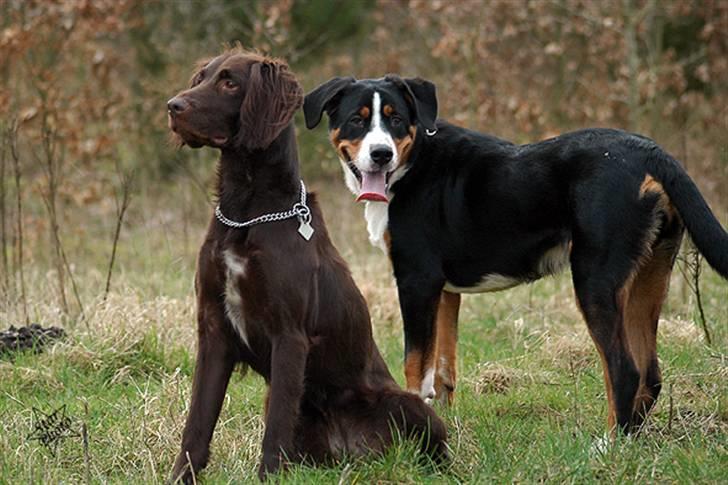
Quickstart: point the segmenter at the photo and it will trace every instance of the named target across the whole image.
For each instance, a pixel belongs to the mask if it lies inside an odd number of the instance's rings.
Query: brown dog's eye
[[[239,87],[238,83],[234,81],[231,79],[227,79],[223,81],[223,87],[228,90],[235,90]]]
[[[201,83],[204,77],[203,72],[199,72],[193,79],[192,84],[193,87]]]

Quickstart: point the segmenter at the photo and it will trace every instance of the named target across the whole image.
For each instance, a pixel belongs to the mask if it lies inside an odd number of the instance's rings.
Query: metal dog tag
[[[308,221],[300,218],[300,224],[298,230],[299,234],[306,240],[309,241],[314,232],[314,230]]]

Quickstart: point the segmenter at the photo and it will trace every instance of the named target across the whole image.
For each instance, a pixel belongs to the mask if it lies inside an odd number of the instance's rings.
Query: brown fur
[[[308,241],[299,236],[297,219],[267,223],[243,229],[229,228],[212,217],[199,255],[196,275],[198,350],[189,411],[171,478],[189,483],[208,462],[210,443],[234,365],[242,362],[263,377],[268,386],[264,407],[265,428],[259,474],[261,480],[284,465],[286,460],[322,463],[340,456],[382,452],[393,442],[393,435],[420,437],[423,450],[437,461],[446,459],[446,430],[442,421],[419,398],[400,389],[389,372],[373,340],[368,309],[345,264],[330,241],[316,198],[309,194],[308,202],[312,215],[313,237]],[[221,149],[217,183],[220,208],[227,217],[241,222],[266,213],[290,209],[299,199],[299,169],[292,113],[300,104],[301,88],[284,63],[237,51],[206,62],[196,84],[169,101],[170,125],[189,146],[211,145]],[[224,91],[222,69],[241,86]],[[234,132],[239,117],[240,132]]]
[[[241,127],[240,132],[241,138],[248,147],[253,149],[267,147],[276,138],[291,119],[295,111],[301,106],[303,99],[303,89],[285,64],[277,60],[266,60],[252,65],[248,81],[247,94],[241,108],[240,117]]]

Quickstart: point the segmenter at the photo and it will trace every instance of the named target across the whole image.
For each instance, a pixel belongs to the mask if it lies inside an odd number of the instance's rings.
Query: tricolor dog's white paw
[[[431,367],[426,373],[422,381],[421,386],[419,393],[420,396],[426,404],[433,405],[436,397],[436,393],[434,385],[435,381],[435,369]]]

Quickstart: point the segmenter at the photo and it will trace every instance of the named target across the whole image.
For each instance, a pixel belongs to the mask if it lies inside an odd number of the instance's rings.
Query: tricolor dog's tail
[[[721,225],[709,207],[693,181],[688,175],[678,161],[654,144],[646,161],[646,168],[648,173],[660,183],[680,215],[692,239],[700,252],[710,265],[714,269],[724,278],[728,279],[728,233]]]

